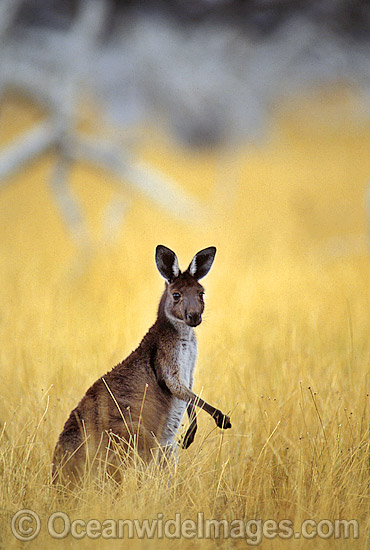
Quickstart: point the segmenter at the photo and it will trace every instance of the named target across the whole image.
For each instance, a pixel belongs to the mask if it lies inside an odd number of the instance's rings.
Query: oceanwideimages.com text
[[[65,512],[59,511],[52,513],[43,525],[38,514],[32,510],[20,510],[13,515],[11,522],[11,529],[13,534],[18,540],[27,541],[35,539],[44,528],[52,539],[64,539],[68,537],[75,539],[164,539],[244,539],[248,545],[257,546],[265,539],[270,540],[277,538],[284,539],[359,539],[359,525],[357,520],[335,519],[336,520],[322,519],[318,521],[311,519],[306,519],[297,527],[290,519],[283,519],[279,521],[272,519],[251,519],[247,520],[235,519],[231,520],[206,518],[202,512],[198,513],[196,519],[184,518],[179,512],[170,518],[165,518],[161,512],[153,519],[105,519],[101,521],[95,518],[87,519],[77,518],[72,520]]]

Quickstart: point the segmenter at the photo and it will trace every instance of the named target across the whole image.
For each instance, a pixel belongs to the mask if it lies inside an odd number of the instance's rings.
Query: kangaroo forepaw
[[[197,429],[197,428],[193,429],[188,429],[188,430],[185,435],[181,442],[181,447],[184,449],[186,449],[193,443]]]
[[[217,410],[213,416],[217,426],[220,428],[224,429],[228,429],[232,427],[229,416],[225,415],[219,410]]]
[[[190,436],[186,436],[183,440],[181,446],[183,449],[187,449],[193,443],[194,439],[194,435],[188,435]]]

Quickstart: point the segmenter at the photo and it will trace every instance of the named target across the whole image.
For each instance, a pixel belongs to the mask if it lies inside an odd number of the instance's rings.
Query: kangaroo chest
[[[188,388],[192,388],[193,375],[197,353],[197,347],[195,339],[189,340],[180,340],[177,347],[176,351],[175,356],[177,356],[177,363],[179,367],[180,373],[181,378],[186,382]]]
[[[193,383],[193,375],[197,353],[197,346],[195,336],[189,340],[187,339],[180,339],[177,344],[174,355],[179,371],[179,375],[189,389],[192,389]],[[187,406],[186,402],[175,397],[172,397],[170,406],[163,433],[162,441],[162,445],[174,445],[176,435]]]

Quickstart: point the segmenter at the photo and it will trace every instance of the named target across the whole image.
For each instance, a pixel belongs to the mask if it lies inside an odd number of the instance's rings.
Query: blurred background
[[[369,181],[370,75],[370,8],[367,0],[316,0],[312,2],[281,0],[175,0],[170,3],[158,0],[0,0],[0,74],[1,108],[0,196],[3,230],[11,232],[18,214],[26,225],[30,212],[39,232],[51,225],[47,216],[54,217],[72,244],[90,255],[124,237],[125,229],[135,219],[138,231],[154,238],[156,229],[148,219],[147,208],[157,224],[176,222],[197,241],[196,232],[214,223],[222,234],[225,225],[236,222],[252,233],[247,249],[239,251],[241,258],[250,252],[266,254],[280,244],[294,250],[318,245],[327,254],[367,253],[368,233],[366,189]],[[63,236],[48,234],[57,247]],[[218,208],[217,220],[212,216]]]

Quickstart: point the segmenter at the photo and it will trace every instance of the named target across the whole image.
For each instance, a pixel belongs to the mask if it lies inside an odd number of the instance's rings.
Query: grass
[[[361,539],[263,540],[262,548],[365,548],[369,530],[370,297],[369,290],[370,259],[365,245],[367,226],[363,197],[368,174],[369,129],[354,131],[346,124],[340,132],[317,126],[299,125],[299,114],[280,113],[280,119],[264,147],[241,149],[220,176],[215,153],[196,154],[183,151],[158,136],[141,144],[139,154],[172,177],[210,206],[209,218],[193,225],[181,224],[136,196],[117,241],[112,247],[99,245],[91,259],[82,264],[51,199],[47,184],[54,160],[51,154],[15,176],[0,193],[0,270],[2,294],[0,316],[0,508],[3,525],[0,532],[0,548],[45,548],[66,547],[127,548],[127,540],[53,539],[46,533],[49,514],[60,509],[74,519],[143,518],[196,518],[200,511],[207,518],[292,520],[297,529],[304,519],[357,519]],[[175,249],[184,268],[198,249],[215,244],[218,250],[214,266],[206,280],[206,316],[197,331],[199,349],[194,389],[222,411],[231,413],[233,429],[223,433],[204,412],[198,415],[200,427],[193,446],[181,453],[176,471],[130,468],[120,489],[108,485],[86,488],[69,499],[59,500],[49,486],[53,447],[67,417],[91,383],[125,357],[136,346],[154,319],[163,284],[154,264],[154,248],[159,242]],[[113,178],[81,165],[72,172],[73,189],[84,205],[90,229],[98,241],[101,211],[115,191]],[[9,97],[2,114],[3,144],[40,115],[24,102]],[[31,543],[19,543],[10,532],[10,517],[23,507],[37,511],[42,523],[41,534]],[[245,540],[181,540],[174,542],[181,548],[245,547]],[[129,548],[166,547],[173,543],[165,538],[156,541],[133,539]],[[215,191],[211,183],[221,177]]]

